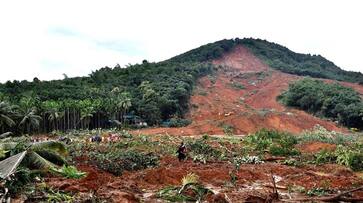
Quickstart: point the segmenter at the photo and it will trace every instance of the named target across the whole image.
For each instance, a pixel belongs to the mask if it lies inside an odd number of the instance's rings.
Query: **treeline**
[[[347,71],[341,69],[332,62],[319,55],[302,54],[296,53],[283,46],[263,40],[248,38],[241,39],[235,38],[237,39],[226,39],[205,45],[182,54],[170,59],[172,61],[205,61],[217,59],[238,45],[242,45],[248,48],[258,57],[271,67],[280,71],[292,74],[337,80],[341,81],[354,82],[363,84],[363,74],[359,72]]]
[[[337,66],[332,62],[326,59],[320,55],[315,55],[295,53],[287,48],[277,44],[269,42],[265,40],[253,39],[244,39],[240,41],[243,45],[247,47],[257,56],[267,63],[271,67],[278,70],[288,73],[299,75],[330,79],[342,81],[352,82],[363,83],[363,74],[359,72],[347,71],[343,70]]]
[[[281,101],[288,106],[295,107],[315,114],[321,117],[329,118],[342,124],[348,127],[363,129],[363,102],[359,94],[351,88],[345,87],[337,83],[326,83],[322,81],[306,78],[289,85],[289,89],[280,96]]]
[[[62,80],[42,81],[36,78],[31,82],[25,81],[10,81],[0,85],[0,101],[2,105],[0,109],[0,132],[30,133],[35,131],[46,132],[57,130],[96,128],[109,127],[113,124],[119,125],[136,121],[145,122],[149,125],[159,124],[172,118],[182,118],[188,109],[188,104],[195,82],[198,78],[211,72],[214,68],[211,64],[194,62],[182,63],[170,62],[150,63],[144,60],[142,64],[131,65],[125,68],[118,66],[113,68],[105,67],[91,73],[88,77],[66,78]],[[31,119],[26,118],[27,121],[22,122],[26,115],[32,115]]]

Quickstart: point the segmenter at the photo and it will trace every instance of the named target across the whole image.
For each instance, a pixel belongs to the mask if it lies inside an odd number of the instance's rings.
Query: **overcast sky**
[[[345,70],[351,70],[363,72],[363,10],[363,2],[358,0],[343,0],[339,1],[327,0],[303,0],[299,1],[283,0],[252,0],[248,1],[238,0],[203,1],[191,0],[143,0],[87,1],[73,0],[45,1],[31,0],[18,1],[14,0],[2,0],[0,4],[0,83],[9,80],[32,80],[35,76],[42,80],[46,80],[63,78],[63,72],[70,77],[88,75],[93,70],[106,66],[114,67],[118,63],[123,66],[129,63],[139,63],[144,59],[151,61],[158,61],[166,59],[204,44],[226,38],[240,38],[249,37],[266,39],[284,45],[294,51],[303,53],[320,54],[332,61]]]

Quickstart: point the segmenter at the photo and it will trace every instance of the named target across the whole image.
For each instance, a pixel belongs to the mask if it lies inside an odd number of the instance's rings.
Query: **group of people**
[[[105,142],[115,142],[119,140],[120,139],[119,135],[110,133],[104,136],[98,135],[99,134],[92,136],[93,137],[89,138],[89,142],[98,142],[96,143]]]

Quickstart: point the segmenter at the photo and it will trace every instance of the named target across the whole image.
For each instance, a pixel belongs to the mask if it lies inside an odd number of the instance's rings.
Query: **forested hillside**
[[[332,119],[346,126],[363,129],[363,102],[359,94],[351,88],[345,87],[337,83],[329,84],[322,81],[307,78],[291,84],[290,85],[288,90],[282,94],[280,98],[282,102],[291,107],[296,107],[314,114],[318,116]]]
[[[190,123],[182,118],[188,110],[188,106],[194,85],[198,78],[211,73],[214,68],[210,62],[219,58],[240,44],[244,46],[271,67],[288,73],[353,82],[363,82],[363,77],[362,73],[350,72],[342,70],[331,62],[320,56],[314,56],[307,54],[297,54],[282,46],[259,39],[238,39],[223,40],[208,44],[179,55],[163,62],[151,63],[145,60],[140,64],[131,65],[124,68],[117,66],[113,68],[105,67],[93,72],[87,77],[64,78],[64,80],[42,81],[35,77],[32,82],[24,81],[9,81],[0,85],[0,133],[10,131],[18,133],[28,133],[36,131],[47,131],[86,128],[101,128],[113,126],[119,126],[126,123],[133,124],[137,122],[146,122],[149,126],[163,123],[169,126],[180,126]]]
[[[188,103],[196,78],[212,72],[212,65],[207,63],[174,63],[170,62],[152,63],[143,60],[143,64],[137,64],[124,68],[117,66],[113,68],[105,67],[91,73],[88,77],[66,78],[62,80],[46,81],[40,81],[35,78],[32,82],[22,81],[13,81],[0,85],[1,93],[0,97],[1,103],[0,111],[2,126],[1,132],[10,131],[32,132],[37,129],[44,131],[59,130],[79,128],[89,128],[110,127],[113,121],[119,125],[124,123],[138,120],[145,121],[150,125],[159,124],[163,121],[173,118],[183,123],[182,117],[188,109]]]
[[[216,59],[222,56],[224,53],[229,51],[238,45],[242,45],[248,48],[258,57],[271,67],[280,71],[297,75],[308,76],[319,78],[323,78],[351,82],[355,82],[363,84],[363,74],[359,72],[347,71],[343,70],[330,61],[319,55],[302,54],[294,52],[283,46],[263,40],[249,38],[241,39],[235,38],[237,39],[223,40],[219,41],[202,46],[170,59],[172,61],[206,61]]]

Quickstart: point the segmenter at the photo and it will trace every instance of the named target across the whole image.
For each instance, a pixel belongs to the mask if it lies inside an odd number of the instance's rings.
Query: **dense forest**
[[[113,68],[105,67],[91,73],[88,77],[66,78],[62,80],[41,81],[36,78],[31,82],[25,81],[18,81],[8,82],[0,86],[1,93],[0,98],[0,132],[12,131],[18,133],[29,133],[35,131],[44,131],[93,128],[101,128],[128,124],[132,125],[138,122],[145,122],[149,125],[154,125],[171,119],[174,126],[176,121],[182,123],[189,123],[182,119],[188,108],[188,104],[194,84],[197,78],[213,71],[213,66],[208,63],[176,63],[170,62],[150,63],[145,60],[141,63],[124,68],[117,66]]]
[[[139,127],[147,125],[182,126],[191,123],[183,118],[188,109],[188,103],[195,83],[198,78],[211,73],[214,69],[211,60],[218,58],[238,45],[243,45],[251,50],[255,54],[272,67],[287,73],[354,82],[363,82],[363,75],[360,73],[344,71],[323,57],[306,54],[297,54],[282,46],[259,39],[238,39],[223,40],[205,45],[159,63],[150,63],[145,60],[140,64],[130,65],[123,68],[118,65],[113,68],[105,67],[93,72],[87,77],[80,77],[70,78],[66,77],[62,80],[42,81],[35,77],[32,81],[9,81],[0,85],[0,133],[11,131],[15,133],[48,132],[55,130],[104,128],[113,126],[130,125]]]
[[[229,51],[238,45],[243,45],[249,49],[258,57],[271,67],[273,68],[287,73],[318,78],[323,78],[341,81],[353,82],[363,84],[363,74],[359,72],[347,71],[343,70],[330,61],[319,55],[302,54],[293,52],[287,48],[277,44],[269,42],[265,40],[248,38],[241,39],[235,38],[237,39],[224,40],[218,41],[214,43],[210,43],[177,56],[169,60],[178,62],[185,61],[207,61],[219,58],[225,53]]]
[[[298,108],[315,114],[318,116],[328,118],[338,122],[343,125],[356,128],[363,129],[363,102],[359,94],[351,88],[345,87],[337,83],[326,83],[322,81],[305,78],[307,79],[300,80],[290,85],[288,90],[281,95],[280,98],[282,102],[289,106]]]

